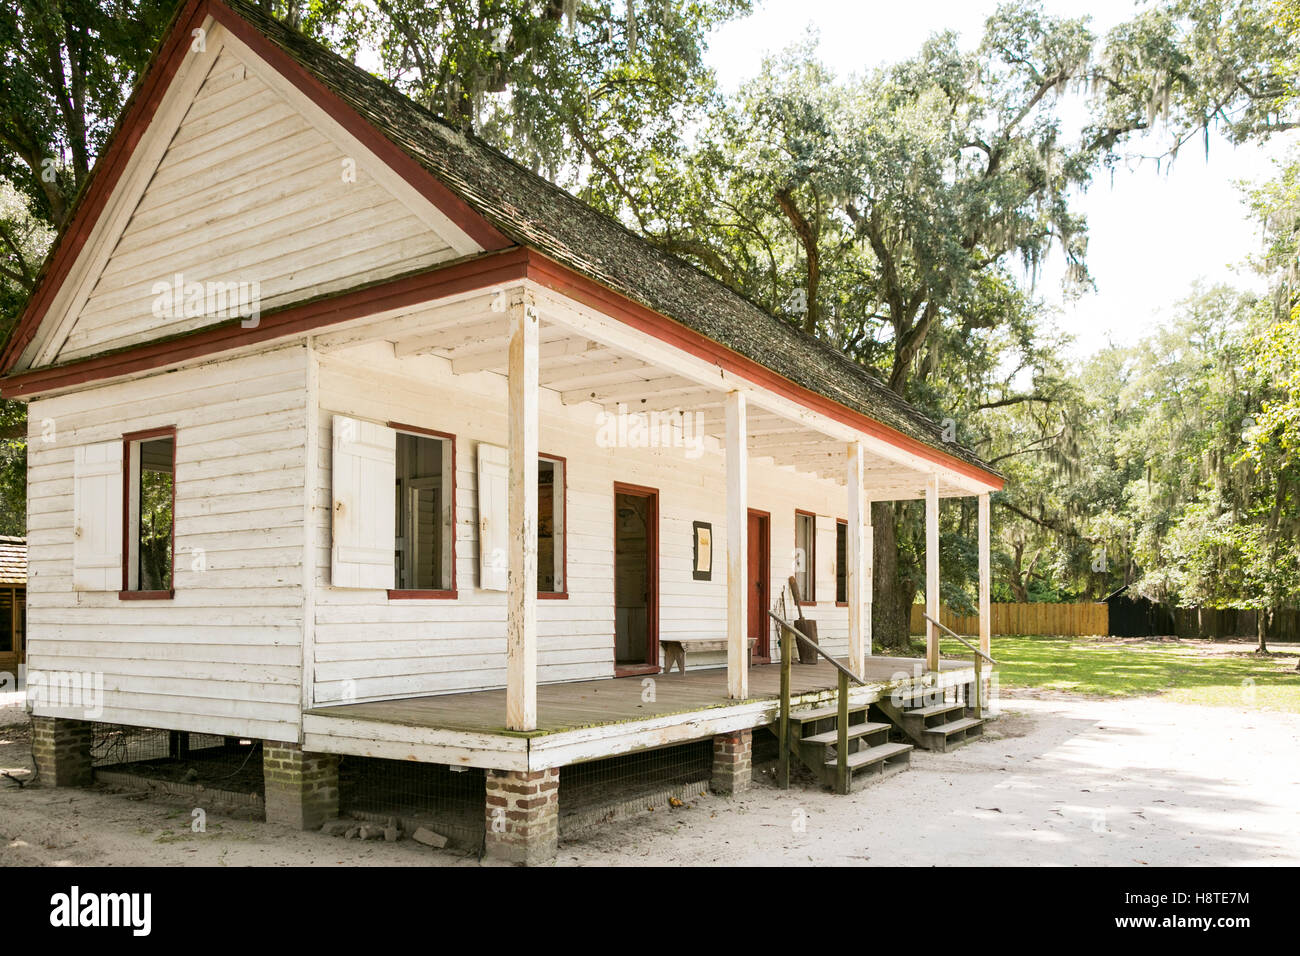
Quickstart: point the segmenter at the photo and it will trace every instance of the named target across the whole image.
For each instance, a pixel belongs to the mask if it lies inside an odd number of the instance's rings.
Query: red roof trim
[[[945,453],[806,388],[672,320],[524,246],[496,252],[266,314],[256,328],[244,329],[237,320],[169,339],[63,365],[20,373],[4,379],[0,390],[5,398],[22,398],[103,379],[155,369],[236,348],[313,331],[378,312],[412,306],[435,299],[527,279],[601,311],[623,323],[692,354],[801,405],[932,462],[1000,489],[1004,481],[979,467]]]
[[[629,326],[714,363],[722,368],[808,408],[937,464],[1000,489],[1005,485],[1003,479],[961,459],[954,457],[800,385],[657,312],[650,309],[538,253],[530,251],[529,278],[568,297],[598,309]]]
[[[464,260],[430,270],[264,314],[255,328],[244,328],[238,319],[164,340],[65,364],[10,375],[0,383],[0,394],[7,398],[20,398],[109,378],[151,370],[237,348],[310,332],[378,312],[401,308],[526,278],[526,251],[517,247]]]

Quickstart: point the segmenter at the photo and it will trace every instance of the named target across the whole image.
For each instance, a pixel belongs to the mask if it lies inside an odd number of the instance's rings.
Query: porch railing
[[[778,787],[788,790],[790,783],[790,739],[791,669],[796,643],[787,643],[783,636],[788,633],[825,659],[838,670],[837,733],[837,763],[836,776],[838,793],[848,793],[850,772],[848,766],[849,696],[849,681],[862,685],[866,683],[819,646],[797,630],[792,622],[786,620],[772,610],[768,610],[768,615],[780,625],[781,659],[780,690]]]
[[[973,716],[977,718],[983,718],[983,700],[984,696],[981,661],[987,661],[991,665],[996,666],[998,662],[950,628],[923,612],[922,617],[964,645],[973,652],[973,659],[975,675],[974,689],[975,699],[973,708],[974,712]]]

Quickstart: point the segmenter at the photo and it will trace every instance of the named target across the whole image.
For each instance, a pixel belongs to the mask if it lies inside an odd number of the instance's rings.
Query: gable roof
[[[486,233],[537,251],[577,274],[675,322],[791,382],[983,473],[984,478],[1000,485],[1000,475],[964,445],[944,441],[940,426],[839,350],[766,311],[697,268],[663,250],[476,138],[460,131],[357,66],[242,0],[200,0],[192,14],[183,12],[196,4],[192,0],[178,12],[162,48],[187,31],[189,21],[206,11],[260,53],[279,54],[277,68],[294,65],[341,102],[400,153],[396,160],[416,163],[447,196],[430,196],[480,217]],[[3,352],[3,372],[10,373],[23,345],[10,341]],[[108,159],[121,132],[119,128],[104,156]],[[33,299],[34,305],[51,277],[46,276]],[[157,56],[142,86],[159,65]]]

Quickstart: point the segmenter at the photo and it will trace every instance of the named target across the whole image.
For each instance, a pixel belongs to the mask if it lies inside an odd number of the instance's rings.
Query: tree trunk
[[[1262,608],[1258,610],[1256,617],[1258,646],[1256,653],[1264,654],[1268,652],[1266,641],[1266,635],[1269,617],[1271,613],[1269,609]]]
[[[896,532],[897,520],[895,505],[891,502],[872,502],[873,544],[872,621],[873,636],[883,649],[909,651],[910,647],[910,617],[913,592],[900,577]]]

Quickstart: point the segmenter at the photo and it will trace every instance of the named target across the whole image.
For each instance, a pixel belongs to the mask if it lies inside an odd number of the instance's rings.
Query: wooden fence
[[[1109,631],[1108,606],[1104,603],[1053,604],[1049,603],[996,603],[991,605],[992,635],[1055,635],[1078,636],[1107,635]],[[944,607],[940,615],[941,622],[959,634],[977,636],[979,632],[978,615],[956,615]],[[911,632],[915,635],[924,634],[924,605],[913,605],[911,615]]]

